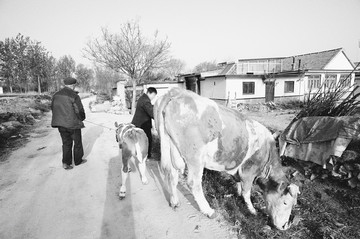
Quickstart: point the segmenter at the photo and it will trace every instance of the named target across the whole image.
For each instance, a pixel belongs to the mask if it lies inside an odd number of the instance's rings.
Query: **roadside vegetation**
[[[0,98],[0,156],[0,161],[6,160],[7,154],[19,146],[25,141],[26,141],[27,135],[32,128],[32,126],[39,122],[44,113],[49,112],[50,108],[51,96],[47,94],[39,95],[35,94],[31,95],[26,94],[15,97],[4,97]]]
[[[260,188],[255,184],[252,191],[251,199],[258,212],[256,216],[250,214],[242,197],[237,195],[236,182],[229,174],[204,169],[203,187],[206,198],[210,204],[220,215],[218,220],[227,220],[240,239],[248,238],[307,239],[311,238],[316,239],[353,239],[360,238],[360,188],[353,189],[344,181],[333,178],[325,173],[322,168],[308,162],[303,162],[288,158],[283,161],[284,169],[290,182],[297,184],[300,188],[301,193],[298,198],[298,203],[292,212],[296,219],[291,228],[286,231],[280,231],[269,226],[269,220],[265,211],[265,203]],[[277,104],[266,104],[238,105],[238,109],[244,114],[251,118],[259,120],[273,132],[285,129],[300,112],[309,111],[309,102],[296,100]],[[353,145],[344,152],[342,160],[355,159],[360,161],[360,149]],[[154,149],[156,157],[160,158],[159,139],[155,139]],[[321,176],[314,178],[310,176],[315,172]],[[186,174],[180,182],[186,184]]]

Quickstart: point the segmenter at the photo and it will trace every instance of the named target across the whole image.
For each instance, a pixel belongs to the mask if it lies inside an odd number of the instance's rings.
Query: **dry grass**
[[[325,87],[325,81],[321,86],[314,95],[309,95],[305,101],[302,108],[293,120],[292,123],[303,117],[316,116],[351,116],[357,114],[359,110],[360,105],[360,101],[357,101],[357,99],[360,95],[360,93],[356,93],[359,86],[351,85],[353,86],[348,85],[348,78],[345,78],[337,83],[335,86]]]
[[[256,217],[249,213],[242,198],[236,194],[236,183],[228,174],[208,170],[204,170],[203,185],[206,197],[212,207],[219,211],[230,224],[234,225],[239,234],[239,238],[279,238],[283,239],[292,238],[304,239],[311,238],[317,239],[334,238],[347,238],[351,239],[360,238],[360,191],[348,188],[346,184],[330,179],[323,180],[319,179],[311,181],[306,177],[299,173],[290,180],[300,186],[301,192],[298,199],[298,204],[293,212],[297,217],[301,218],[300,222],[286,231],[281,231],[274,229],[270,230],[266,226],[268,222],[268,218],[263,208],[265,206],[261,191],[258,186],[254,185],[251,198],[253,203],[259,213]],[[296,170],[292,167],[286,167],[289,175]]]

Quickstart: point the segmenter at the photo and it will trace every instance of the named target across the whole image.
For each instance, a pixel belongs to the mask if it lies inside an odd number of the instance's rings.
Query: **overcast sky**
[[[0,40],[10,37],[14,37],[19,33],[39,41],[57,58],[68,53],[79,63],[89,64],[82,57],[81,51],[89,39],[99,36],[102,27],[106,27],[115,32],[121,24],[128,20],[139,19],[140,24],[146,34],[150,36],[157,29],[163,38],[167,37],[171,45],[172,56],[185,61],[188,69],[203,61],[235,61],[242,58],[250,58],[288,56],[343,47],[345,52],[352,61],[360,61],[360,0],[206,0],[63,0],[0,0]]]

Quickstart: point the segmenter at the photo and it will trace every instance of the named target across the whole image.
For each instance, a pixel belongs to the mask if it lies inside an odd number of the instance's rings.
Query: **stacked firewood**
[[[360,86],[355,86],[354,84],[352,88],[349,88],[348,80],[353,72],[351,72],[346,78],[338,81],[335,87],[325,87],[325,81],[323,84],[314,95],[309,94],[307,99],[304,102],[301,109],[288,127],[290,127],[292,123],[303,117],[320,116],[330,116],[334,117],[345,116],[359,116],[360,112],[360,103],[357,99],[360,95],[358,91]],[[342,181],[346,181],[351,188],[360,188],[360,154],[357,152],[360,152],[359,142],[357,142],[356,151],[351,150],[348,146],[341,157],[332,156],[329,160],[325,168],[318,165],[314,166],[316,164],[309,162],[304,162],[308,164],[312,164],[312,166],[304,168],[304,173],[312,180],[319,177],[324,178],[331,177]],[[348,96],[344,98],[345,95],[349,95]],[[349,94],[349,90],[352,92]]]
[[[358,152],[351,150],[346,150],[341,157],[337,157],[333,156],[329,159],[327,164],[323,167],[312,162],[307,161],[297,160],[298,163],[301,167],[305,176],[311,180],[320,179],[318,178],[325,179],[332,178],[340,181],[345,182],[352,188],[360,188],[360,155]]]
[[[356,187],[360,188],[360,159],[359,155],[360,154],[355,151],[347,150],[343,153],[342,157],[338,158],[334,157],[332,158],[334,162],[331,172],[331,176],[334,178],[347,181],[348,185],[352,188],[356,188]]]

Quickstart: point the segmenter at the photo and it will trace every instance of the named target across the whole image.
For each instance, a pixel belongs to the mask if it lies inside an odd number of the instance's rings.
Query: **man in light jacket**
[[[82,158],[84,154],[83,149],[81,132],[81,128],[84,128],[83,120],[85,119],[85,112],[79,96],[78,92],[74,91],[77,81],[76,79],[69,77],[64,80],[64,88],[55,93],[52,99],[51,110],[52,108],[52,119],[51,126],[59,130],[62,141],[62,148],[63,154],[62,161],[64,169],[68,170],[73,168],[72,163],[73,155],[74,157],[74,163],[76,166],[86,162],[86,160]]]

